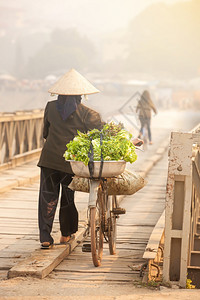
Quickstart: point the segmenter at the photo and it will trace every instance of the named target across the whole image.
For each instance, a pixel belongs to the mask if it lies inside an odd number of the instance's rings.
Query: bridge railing
[[[200,289],[200,124],[189,133],[172,132],[171,137],[169,157],[168,175],[166,197],[165,220],[164,251],[163,278],[165,282],[179,285],[181,287],[185,288],[187,279],[191,279],[194,284]]]
[[[43,138],[42,134],[43,128],[43,110],[35,110],[31,111],[21,112],[20,111],[13,113],[4,113],[0,114],[0,170],[15,166],[31,159],[39,155],[41,148],[43,144]]]

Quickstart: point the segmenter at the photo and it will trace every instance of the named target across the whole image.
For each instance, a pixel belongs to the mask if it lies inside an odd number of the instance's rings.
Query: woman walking
[[[41,169],[39,203],[39,227],[41,247],[46,249],[51,247],[54,241],[51,235],[52,227],[61,188],[59,218],[61,235],[60,239],[60,243],[65,243],[69,241],[71,237],[78,229],[78,213],[74,203],[74,192],[68,186],[72,180],[73,173],[70,166],[70,163],[65,161],[63,155],[66,149],[66,144],[70,142],[77,134],[77,130],[82,132],[86,132],[95,128],[101,129],[103,125],[99,113],[81,104],[81,96],[100,92],[76,70],[72,69],[62,77],[61,77],[49,91],[50,93],[59,95],[57,99],[47,103],[44,114],[44,125],[43,136],[45,141],[38,164]]]
[[[143,134],[144,128],[146,125],[148,133],[149,144],[152,144],[151,123],[151,111],[153,110],[155,114],[157,114],[157,110],[152,100],[151,99],[150,94],[146,89],[141,96],[141,97],[136,108],[136,113],[138,113],[141,126],[139,136],[140,138]]]

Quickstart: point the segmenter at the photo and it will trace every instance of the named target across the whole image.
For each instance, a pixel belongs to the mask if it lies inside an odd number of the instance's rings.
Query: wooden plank
[[[139,279],[141,280],[141,278],[139,276],[139,272],[133,272],[130,274],[123,274],[123,276],[122,278],[122,274],[104,273],[95,273],[87,274],[87,277],[85,273],[84,274],[83,272],[82,277],[80,273],[76,273],[70,272],[71,273],[65,272],[55,272],[54,274],[54,278],[64,279],[70,281],[78,281],[76,282],[83,281],[94,281],[92,282],[97,281],[116,282],[132,282]]]
[[[14,194],[12,191],[12,194],[8,193],[2,194],[4,195],[3,197],[0,193],[0,202],[4,202],[5,201],[10,200],[14,202],[23,201],[28,201],[30,203],[37,203],[38,197],[36,194],[35,197],[33,193],[33,195],[28,194],[30,195],[25,195],[22,193],[21,192],[19,196],[19,194],[15,192]]]
[[[164,230],[165,226],[165,209],[162,214],[152,232],[144,253],[143,256],[144,259],[150,259],[154,260],[157,254],[158,249]]]
[[[40,249],[33,252],[30,257],[24,260],[9,270],[8,275],[9,279],[10,278],[21,276],[31,276],[41,278],[43,278],[49,274],[66,256],[70,254],[73,249],[78,245],[83,238],[84,235],[86,231],[86,226],[85,228],[81,228],[77,233],[75,239],[68,244],[63,246],[63,245],[54,246],[51,250],[52,251],[46,250],[44,250]]]
[[[133,219],[131,219],[127,218],[125,222],[125,219],[122,225],[122,223],[118,223],[118,226],[129,226],[146,227],[154,227],[156,223],[160,216],[160,213],[153,213],[155,214],[151,214],[145,215],[146,219],[144,218],[144,214],[140,214],[140,218],[137,219],[137,222],[135,218],[135,222],[133,217]]]
[[[6,280],[7,278],[7,270],[0,270],[0,280]]]
[[[0,228],[2,228],[2,226],[13,227],[17,226],[22,227],[28,227],[33,228],[31,227],[37,228],[38,224],[38,223],[34,221],[28,222],[26,221],[28,220],[23,220],[25,219],[18,221],[20,220],[14,220],[10,218],[11,219],[4,219],[0,221]],[[1,236],[1,232],[0,234]]]
[[[14,222],[10,222],[9,222],[8,218],[5,222],[1,221],[0,224],[0,228],[17,228],[15,227],[24,228],[30,228],[30,233],[37,229],[38,227],[38,226],[37,222],[32,222],[32,220],[28,226],[25,225],[29,223],[27,222],[19,222],[21,221],[20,219]],[[0,239],[3,236],[7,235],[7,233],[5,234],[2,232],[0,232]],[[12,231],[10,234],[12,235]],[[10,220],[12,221],[12,219]],[[25,221],[27,221],[26,219]]]
[[[102,266],[99,267],[101,268],[96,268],[92,265],[91,260],[91,256],[90,258],[90,264],[88,267],[88,263],[89,259],[87,262],[84,266],[77,263],[72,266],[68,266],[66,262],[61,265],[59,265],[55,268],[55,272],[67,272],[86,273],[100,273],[127,274],[133,274],[133,272],[132,270],[128,265],[124,266],[121,264],[120,266],[118,262],[116,264],[110,263],[112,264],[105,263],[105,261],[102,261]]]
[[[23,209],[36,210],[38,205],[37,204],[36,202],[22,201],[16,202],[18,201],[8,201],[4,202],[0,201],[0,209],[12,209],[21,210]]]
[[[33,211],[29,211],[28,209],[21,209],[20,213],[16,214],[16,211],[15,210],[11,211],[13,210],[7,210],[5,209],[0,211],[0,218],[4,217],[8,217],[12,218],[13,217],[15,218],[17,214],[19,220],[20,219],[37,219],[37,210]]]
[[[85,253],[82,253],[78,255],[71,255],[66,259],[68,265],[73,267],[75,263],[80,263],[78,264],[82,266],[83,264],[83,262],[87,269],[88,267],[89,266],[93,268],[95,268],[94,267],[92,263],[91,257],[91,253],[89,257],[87,257],[83,254]],[[117,262],[116,262],[119,267],[125,263],[132,268],[135,265],[142,264],[146,261],[141,258],[141,254],[138,254],[136,257],[132,256],[121,256],[117,255]],[[101,267],[107,266],[109,265],[110,267],[113,263],[113,262],[110,255],[104,255],[103,258]],[[60,265],[61,269],[64,264],[65,266],[65,259]],[[98,267],[97,270],[98,272]]]
[[[1,233],[6,234],[14,235],[18,236],[20,233],[20,235],[24,235],[31,234],[30,231],[31,231],[30,228],[17,228],[11,227],[13,228],[6,228],[1,230]]]
[[[0,271],[3,270],[8,270],[13,267],[17,262],[18,264],[19,258],[19,257],[15,257],[17,258],[0,258]],[[22,260],[23,258],[22,256],[20,259]]]
[[[10,251],[3,251],[5,250],[0,251],[0,258],[14,258],[12,259],[16,258],[14,259],[19,258],[25,258],[27,254],[27,252],[26,251],[22,252],[19,254],[15,253],[17,252],[12,250],[14,249],[10,249]]]

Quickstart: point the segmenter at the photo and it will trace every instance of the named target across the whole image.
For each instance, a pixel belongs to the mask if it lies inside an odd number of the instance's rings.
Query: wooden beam
[[[42,249],[38,249],[33,252],[31,256],[20,262],[15,266],[8,271],[8,278],[18,277],[23,276],[31,276],[43,279],[45,277],[65,258],[72,252],[74,248],[78,246],[83,239],[85,235],[87,228],[86,222],[80,230],[79,229],[75,236],[75,239],[71,241],[66,245],[54,245],[53,248],[46,250]]]
[[[163,233],[164,233],[165,221],[165,209],[162,214],[152,232],[149,240],[144,253],[143,255],[143,259],[148,259],[154,260],[156,257],[157,253]]]

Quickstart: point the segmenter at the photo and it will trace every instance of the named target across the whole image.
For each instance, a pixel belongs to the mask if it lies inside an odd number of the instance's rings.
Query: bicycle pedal
[[[91,244],[83,244],[82,248],[82,252],[91,252]]]
[[[121,214],[125,214],[126,213],[126,209],[119,207],[115,208],[113,208],[112,213],[117,215]]]

